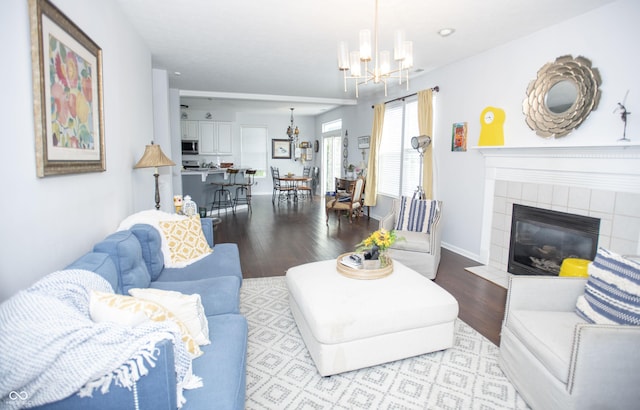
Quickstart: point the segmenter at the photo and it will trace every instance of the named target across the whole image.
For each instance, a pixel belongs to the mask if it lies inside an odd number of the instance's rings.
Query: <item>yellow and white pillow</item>
[[[201,296],[198,294],[186,295],[176,291],[163,290],[148,288],[134,288],[127,291],[130,295],[136,298],[143,299],[159,304],[175,315],[185,325],[196,342],[200,345],[210,344],[208,323],[201,300]]]
[[[199,215],[195,215],[188,218],[176,221],[159,221],[160,228],[168,244],[170,252],[170,258],[174,267],[178,267],[185,266],[200,259],[213,252],[207,242],[203,232]]]
[[[160,322],[165,321],[172,321],[177,325],[181,333],[181,338],[192,358],[200,357],[203,353],[185,325],[172,313],[165,308],[158,304],[147,300],[116,294],[100,292],[91,290],[90,299],[90,315],[93,321],[98,322],[105,322],[105,321],[123,324],[134,323],[138,321],[141,313],[151,320]]]

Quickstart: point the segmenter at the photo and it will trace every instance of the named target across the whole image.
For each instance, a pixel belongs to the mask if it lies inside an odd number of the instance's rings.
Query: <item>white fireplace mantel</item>
[[[640,194],[640,144],[620,142],[614,145],[586,146],[558,146],[552,145],[529,147],[484,146],[471,148],[482,154],[485,159],[485,179],[483,224],[481,244],[481,262],[488,263],[491,244],[492,222],[496,181],[519,182],[523,183],[556,185],[594,190]]]
[[[640,144],[621,143],[616,145],[582,146],[496,147],[492,146],[473,147],[485,157],[486,181],[504,180],[512,181],[556,184],[624,192],[640,193]]]

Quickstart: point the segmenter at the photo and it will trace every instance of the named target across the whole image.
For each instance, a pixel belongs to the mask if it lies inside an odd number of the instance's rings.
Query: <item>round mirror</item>
[[[523,112],[526,117],[526,123],[538,135],[544,137],[560,137],[568,134],[585,120],[592,110],[596,110],[600,96],[599,86],[601,82],[598,70],[591,67],[591,62],[583,57],[562,56],[556,59],[555,62],[544,65],[538,72],[537,78],[529,83],[527,90],[527,96],[523,102]]]
[[[554,114],[561,114],[567,112],[576,102],[578,95],[578,91],[574,82],[569,80],[564,80],[558,82],[551,87],[547,93],[545,103],[550,112]]]

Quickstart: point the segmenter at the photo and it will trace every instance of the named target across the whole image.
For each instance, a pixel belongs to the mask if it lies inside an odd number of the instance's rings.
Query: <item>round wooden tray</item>
[[[357,269],[344,265],[340,262],[343,258],[355,253],[350,251],[349,253],[341,254],[336,261],[336,266],[337,272],[346,277],[354,279],[365,280],[371,280],[383,278],[390,275],[393,271],[393,262],[390,258],[390,264],[380,269]]]

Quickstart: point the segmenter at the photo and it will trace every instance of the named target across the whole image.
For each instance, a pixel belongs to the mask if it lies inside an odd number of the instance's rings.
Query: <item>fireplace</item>
[[[521,205],[513,203],[513,207],[508,265],[508,272],[515,274],[528,275],[558,275],[562,261],[566,258],[577,258],[593,260],[596,254],[600,224],[600,219],[596,218]]]

